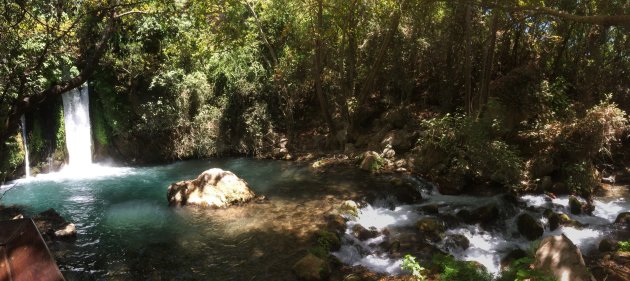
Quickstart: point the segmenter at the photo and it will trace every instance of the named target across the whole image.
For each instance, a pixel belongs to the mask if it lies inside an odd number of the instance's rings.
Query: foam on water
[[[601,238],[609,233],[609,226],[620,212],[630,210],[630,205],[624,197],[608,201],[595,199],[593,215],[570,215],[568,204],[569,196],[561,196],[553,199],[545,195],[525,195],[519,198],[529,209],[517,209],[501,201],[501,196],[485,197],[441,195],[435,190],[422,190],[424,200],[421,204],[397,206],[393,209],[368,205],[360,210],[359,215],[348,222],[341,250],[334,253],[342,262],[352,265],[362,265],[373,271],[392,274],[401,273],[400,266],[402,260],[392,258],[386,254],[379,254],[378,243],[372,239],[362,242],[351,235],[351,230],[354,225],[359,224],[366,228],[374,227],[379,230],[413,226],[420,218],[425,217],[419,207],[437,203],[441,214],[454,214],[459,210],[464,208],[470,210],[491,203],[497,203],[504,215],[499,220],[497,226],[486,230],[477,225],[462,224],[446,230],[447,235],[459,234],[465,236],[470,242],[469,248],[465,250],[450,249],[443,240],[435,245],[441,249],[447,251],[458,259],[478,262],[486,267],[490,273],[497,275],[500,271],[500,259],[514,249],[528,250],[532,243],[520,235],[516,227],[516,218],[521,213],[528,213],[545,225],[547,221],[541,214],[543,209],[549,208],[557,212],[563,212],[586,226],[580,229],[573,227],[560,227],[553,231],[545,230],[543,237],[564,234],[586,254],[594,249]],[[382,235],[373,239],[383,239]]]

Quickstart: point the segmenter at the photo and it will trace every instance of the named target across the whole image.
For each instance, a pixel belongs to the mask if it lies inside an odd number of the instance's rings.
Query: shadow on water
[[[237,158],[189,161],[162,166],[127,169],[115,176],[90,179],[36,180],[8,196],[8,203],[26,205],[32,214],[52,207],[77,225],[78,236],[75,243],[57,242],[50,246],[67,280],[293,280],[291,266],[312,246],[314,233],[323,227],[326,215],[344,200],[366,198],[371,196],[366,190],[381,188],[388,180],[370,177],[366,173],[350,169],[341,169],[324,174],[314,173],[308,166],[289,162]],[[263,203],[252,203],[220,210],[208,210],[196,208],[169,208],[166,199],[166,189],[172,182],[195,178],[204,170],[217,167],[232,171],[247,181],[257,194],[265,195],[270,199]]]

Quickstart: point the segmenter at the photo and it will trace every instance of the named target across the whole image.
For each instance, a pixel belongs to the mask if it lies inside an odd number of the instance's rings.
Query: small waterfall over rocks
[[[22,137],[24,149],[25,156],[24,160],[25,164],[25,178],[29,178],[30,176],[30,164],[28,147],[27,143],[26,122],[25,115],[22,115],[20,119],[21,121]]]
[[[417,204],[389,206],[383,206],[379,200],[359,209],[356,217],[346,215],[347,223],[340,250],[333,253],[343,263],[354,266],[363,266],[372,271],[390,274],[401,274],[402,254],[423,254],[412,246],[428,243],[460,260],[476,261],[496,276],[501,271],[501,259],[515,249],[528,250],[533,243],[520,234],[517,228],[517,219],[520,214],[527,213],[544,226],[543,237],[565,234],[585,254],[589,255],[595,249],[602,238],[612,235],[618,229],[613,223],[618,213],[630,211],[630,193],[617,198],[594,197],[594,213],[590,215],[585,214],[575,215],[570,212],[569,196],[560,196],[552,198],[546,195],[523,195],[509,200],[502,194],[490,197],[481,197],[469,195],[443,195],[434,187],[423,187],[422,193],[423,201]],[[456,218],[461,210],[473,211],[492,204],[496,205],[500,211],[499,216],[486,226],[478,222],[468,223]],[[444,236],[438,241],[424,241],[425,237],[418,234],[417,221],[429,218],[443,222],[445,227]],[[581,226],[561,225],[556,230],[551,230],[543,214],[545,210],[565,214],[571,219],[579,222]],[[357,238],[353,230],[356,225],[379,232],[378,236],[362,241]],[[466,248],[454,247],[450,242],[449,237],[465,237],[468,241]],[[398,245],[400,253],[391,253],[391,245]],[[423,208],[428,206],[433,206],[433,212]]]
[[[66,145],[68,150],[70,167],[81,167],[92,164],[92,149],[91,130],[89,114],[89,96],[87,83],[80,87],[67,92],[62,95],[64,112],[64,124],[66,136]]]

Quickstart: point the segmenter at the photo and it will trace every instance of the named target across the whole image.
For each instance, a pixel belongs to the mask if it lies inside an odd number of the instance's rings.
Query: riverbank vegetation
[[[90,1],[5,1],[0,4],[0,178],[1,182],[23,176],[27,145],[33,174],[58,170],[67,160],[61,94],[86,83],[90,91],[90,112],[95,160],[132,165],[141,165],[233,155],[292,160],[315,161],[315,168],[345,164],[360,166],[373,173],[394,172],[416,174],[436,183],[441,194],[547,193],[551,199],[563,193],[584,197],[587,205],[603,183],[630,183],[627,113],[630,109],[630,4],[626,1],[545,1],[335,0],[236,0],[214,1],[192,0]],[[327,239],[313,254],[329,253],[331,245]],[[464,267],[454,261],[442,260],[442,266]],[[460,274],[444,269],[444,274]],[[408,267],[420,274],[419,267]]]
[[[59,123],[59,93],[89,80],[91,92],[91,109],[96,158],[138,164],[236,154],[275,158],[307,152],[327,153],[374,150],[380,154],[386,143],[392,145],[397,159],[412,160],[405,167],[458,190],[477,185],[499,185],[508,188],[589,195],[600,178],[612,176],[622,165],[614,151],[625,139],[629,63],[626,3],[619,1],[573,3],[548,1],[543,3],[474,1],[226,1],[222,2],[188,1],[103,2],[89,1],[78,7],[65,3],[3,3],[3,48],[0,52],[5,65],[2,70],[3,177],[18,177],[23,157],[18,138],[19,118],[24,113],[31,157],[37,169],[64,160],[63,127]]]

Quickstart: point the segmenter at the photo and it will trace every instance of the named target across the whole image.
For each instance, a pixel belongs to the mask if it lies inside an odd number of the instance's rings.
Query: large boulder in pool
[[[169,186],[167,193],[167,198],[170,206],[178,206],[191,205],[204,207],[219,208],[227,207],[233,205],[247,202],[255,198],[255,194],[249,187],[246,181],[238,177],[232,172],[216,168],[202,172],[196,179],[174,183]]]
[[[580,250],[564,235],[559,236],[550,236],[543,239],[540,244],[536,252],[535,259],[534,268],[552,275],[560,281],[588,281],[595,280],[586,266]]]

